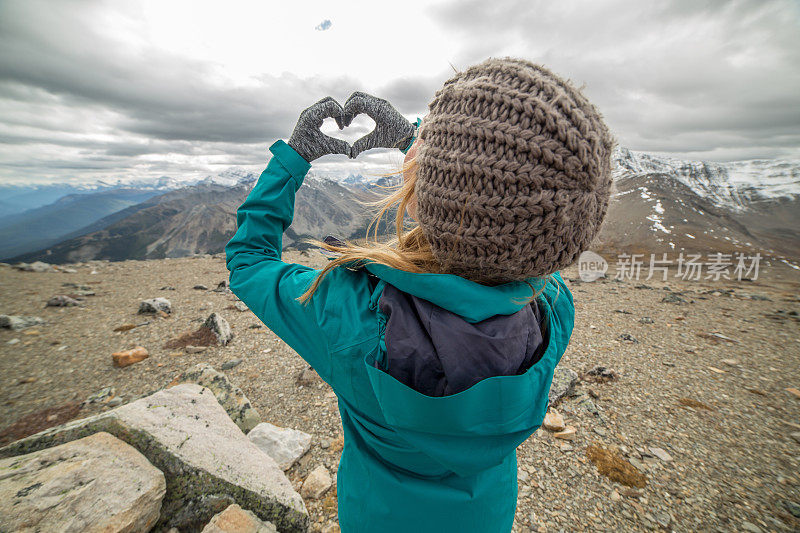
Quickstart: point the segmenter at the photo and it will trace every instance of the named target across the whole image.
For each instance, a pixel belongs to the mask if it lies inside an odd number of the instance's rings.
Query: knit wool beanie
[[[482,283],[495,284],[549,275],[573,263],[595,238],[607,210],[612,180],[610,157],[615,142],[597,109],[574,87],[544,67],[520,58],[490,58],[455,75],[437,92],[419,129],[420,146],[417,155],[417,219],[434,255],[445,271]]]

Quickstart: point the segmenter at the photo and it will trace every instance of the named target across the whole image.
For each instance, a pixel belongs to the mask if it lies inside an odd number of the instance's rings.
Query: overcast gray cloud
[[[491,56],[518,55],[543,64],[578,85],[596,103],[623,146],[684,158],[718,160],[758,158],[800,158],[800,9],[794,0],[636,2],[619,0],[599,2],[510,0],[493,2],[465,0],[433,3],[411,14],[429,24],[428,39],[412,27],[392,27],[392,9],[365,13],[365,33],[374,22],[386,39],[365,38],[363,44],[376,54],[381,64],[363,58],[366,49],[354,49],[346,19],[317,32],[314,28],[327,12],[312,12],[307,27],[319,42],[299,31],[271,44],[253,37],[246,47],[237,48],[237,28],[220,13],[219,28],[184,15],[169,20],[177,37],[172,48],[147,39],[148,23],[135,7],[88,1],[41,2],[30,0],[0,3],[0,181],[88,181],[101,178],[137,178],[167,174],[180,178],[219,171],[230,165],[260,168],[268,155],[266,148],[274,139],[288,138],[301,110],[327,94],[343,102],[353,90],[365,90],[387,99],[408,116],[422,115],[442,82],[458,70]],[[328,156],[315,163],[316,172],[331,175],[394,170],[403,158],[393,152],[376,150],[351,161],[343,156]],[[206,41],[232,46],[231,60],[248,59],[246,74],[233,80],[221,59],[184,53],[182,43]],[[333,132],[330,119],[326,131],[351,141],[371,130],[372,120],[361,116],[346,133]],[[301,69],[309,48],[320,55],[326,70],[311,74]],[[290,58],[297,53],[297,69],[276,65],[278,58]],[[117,35],[105,30],[108,19],[124,30]],[[392,74],[379,79],[372,75],[380,66]],[[281,20],[264,20],[266,34]]]
[[[634,149],[664,153],[679,157],[723,160],[755,158],[799,158],[800,148],[800,3],[790,0],[633,2],[620,0],[598,2],[513,0],[494,2],[467,0],[440,6],[433,12],[440,25],[467,43],[455,60],[458,69],[505,51],[519,52],[579,84],[585,84],[584,93],[598,106],[624,146]]]

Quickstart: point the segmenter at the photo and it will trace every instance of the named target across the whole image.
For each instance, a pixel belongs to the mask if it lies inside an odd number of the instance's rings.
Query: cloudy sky
[[[545,65],[577,85],[598,106],[623,147],[681,158],[722,161],[761,158],[800,159],[800,3],[795,0],[680,0],[668,2],[608,1],[459,0],[389,3],[329,0],[300,2],[164,0],[131,2],[0,0],[0,183],[142,179],[167,175],[178,179],[216,173],[235,165],[260,172],[269,155],[267,148],[276,139],[287,140],[301,111],[328,94],[343,103],[352,91],[361,90],[389,100],[411,120],[423,115],[436,90],[453,72],[492,56],[520,56]],[[402,153],[377,149],[362,154],[355,162],[344,156],[326,156],[314,162],[316,172],[331,176],[392,171],[402,162]],[[347,132],[338,132],[329,118],[322,130],[352,141],[371,130],[373,121],[361,115]]]

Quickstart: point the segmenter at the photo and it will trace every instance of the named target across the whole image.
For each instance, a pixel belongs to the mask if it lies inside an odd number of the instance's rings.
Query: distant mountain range
[[[97,259],[121,260],[128,259],[151,259],[186,256],[196,253],[214,253],[221,252],[236,230],[236,211],[256,182],[247,178],[224,184],[214,181],[202,181],[194,185],[164,193],[106,216],[79,230],[73,232],[57,244],[39,250],[18,255],[7,260],[14,262],[40,260],[52,263],[76,262]],[[359,201],[375,200],[375,196],[366,188],[348,188],[331,179],[320,179],[309,173],[297,194],[295,202],[295,219],[282,238],[284,246],[293,245],[299,237],[310,236],[322,239],[329,234],[350,239],[364,236],[369,221],[367,211]],[[302,249],[306,245],[297,242],[296,247]],[[385,230],[385,221],[378,232]]]
[[[800,161],[757,160],[722,163],[682,161],[619,148],[613,155],[615,188],[608,214],[594,249],[623,251],[672,252],[688,251],[703,252],[760,251],[796,267],[800,256]],[[151,183],[149,189],[133,188],[100,189],[79,194],[26,213],[0,219],[0,250],[17,249],[29,242],[29,249],[5,260],[13,262],[39,260],[55,263],[102,259],[118,260],[158,258],[220,252],[235,231],[235,212],[259,177],[241,169],[232,169],[221,174],[193,181],[190,185],[166,177]],[[315,176],[312,168],[297,195],[294,221],[284,234],[283,246],[304,247],[295,241],[304,236],[322,238],[329,234],[350,239],[363,237],[372,214],[359,201],[372,200],[389,192],[385,186],[399,183],[402,177],[366,177],[355,173],[339,181]],[[38,221],[38,239],[50,239],[46,245],[25,234],[25,229],[36,225],[27,221]],[[391,230],[392,211],[379,228],[379,233]],[[56,225],[69,217],[84,224],[78,227]],[[42,231],[56,226],[62,234],[57,238]]]

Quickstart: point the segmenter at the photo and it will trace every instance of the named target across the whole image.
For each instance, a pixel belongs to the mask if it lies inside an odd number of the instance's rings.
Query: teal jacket
[[[386,284],[426,300],[475,323],[496,315],[510,315],[528,304],[522,300],[531,296],[531,288],[521,281],[490,287],[450,274],[411,273],[371,262],[358,269],[338,267],[328,273],[307,306],[296,301],[321,271],[301,264],[281,262],[282,235],[293,220],[295,196],[311,166],[281,139],[270,147],[273,157],[237,213],[237,231],[225,248],[230,288],[259,319],[312,366],[336,394],[345,438],[337,478],[339,524],[343,533],[407,532],[509,533],[515,516],[518,489],[516,448],[540,426],[545,415],[553,373],[568,344],[574,323],[573,298],[558,272],[549,278],[537,300],[547,323],[544,354],[524,374],[491,376],[456,394],[437,397],[424,395],[383,371],[378,363],[385,357],[385,317],[377,306]]]

